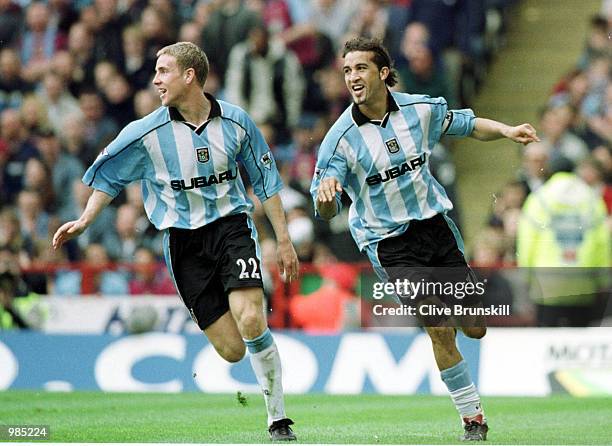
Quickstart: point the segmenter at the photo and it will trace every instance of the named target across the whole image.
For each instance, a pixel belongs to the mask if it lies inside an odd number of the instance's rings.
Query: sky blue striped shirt
[[[361,250],[385,238],[399,235],[406,231],[411,220],[427,219],[453,208],[443,187],[434,179],[429,168],[429,156],[434,146],[443,135],[466,136],[472,133],[475,122],[474,113],[469,109],[449,111],[445,99],[401,93],[390,93],[389,111],[381,122],[372,122],[353,104],[343,113],[327,134],[319,149],[317,163],[311,187],[311,193],[316,204],[316,193],[321,180],[330,177],[336,177],[352,200],[349,210],[349,223],[352,235]],[[336,201],[340,210],[340,194],[336,194]]]
[[[245,111],[234,105],[208,97],[212,104],[209,120],[196,129],[192,124],[186,123],[175,108],[161,107],[147,116],[126,126],[98,157],[82,178],[84,183],[114,197],[128,184],[137,180],[141,181],[145,211],[152,223],[160,230],[171,227],[193,229],[206,225],[224,216],[251,211],[253,206],[248,197],[238,169],[237,159],[245,167],[256,195],[262,202],[277,193],[283,186],[270,150],[259,130]]]

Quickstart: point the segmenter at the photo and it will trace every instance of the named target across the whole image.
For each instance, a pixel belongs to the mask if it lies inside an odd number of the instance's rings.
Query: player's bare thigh
[[[244,356],[246,351],[244,342],[233,317],[230,311],[227,312],[205,329],[204,333],[221,357],[230,362],[239,362]]]

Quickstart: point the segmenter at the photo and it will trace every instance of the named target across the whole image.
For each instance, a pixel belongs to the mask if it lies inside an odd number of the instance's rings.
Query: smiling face
[[[354,51],[346,54],[343,68],[345,83],[356,105],[367,105],[371,102],[373,98],[378,98],[382,95],[386,95],[386,89],[385,80],[389,73],[388,67],[384,67],[379,69],[373,60],[371,51]]]
[[[187,89],[187,84],[185,79],[183,70],[181,70],[177,63],[176,58],[167,54],[162,54],[158,59],[156,65],[156,73],[153,82],[159,93],[162,105],[167,106],[175,106],[180,103]]]

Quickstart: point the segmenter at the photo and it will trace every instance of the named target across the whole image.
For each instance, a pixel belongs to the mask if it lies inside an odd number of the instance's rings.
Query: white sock
[[[484,420],[484,415],[478,392],[469,374],[467,364],[463,359],[457,364],[448,369],[441,371],[441,376],[447,387],[457,410],[462,420],[469,419],[482,415]]]
[[[268,415],[268,427],[274,422],[286,418],[282,382],[282,371],[279,353],[276,345],[269,330],[267,328],[264,333],[254,340],[244,340],[249,350],[249,355],[252,367],[258,382],[262,389]]]

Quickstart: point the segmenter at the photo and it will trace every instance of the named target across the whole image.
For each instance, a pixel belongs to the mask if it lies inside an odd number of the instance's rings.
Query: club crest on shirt
[[[271,169],[272,161],[272,157],[270,152],[266,152],[261,158],[260,161],[267,169]]]
[[[210,157],[209,152],[209,148],[207,147],[198,147],[200,148],[196,148],[196,155],[198,162],[203,163],[205,163],[209,161]]]
[[[395,153],[399,152],[400,148],[400,146],[398,142],[395,138],[392,138],[392,139],[385,141],[386,146],[390,153]]]

